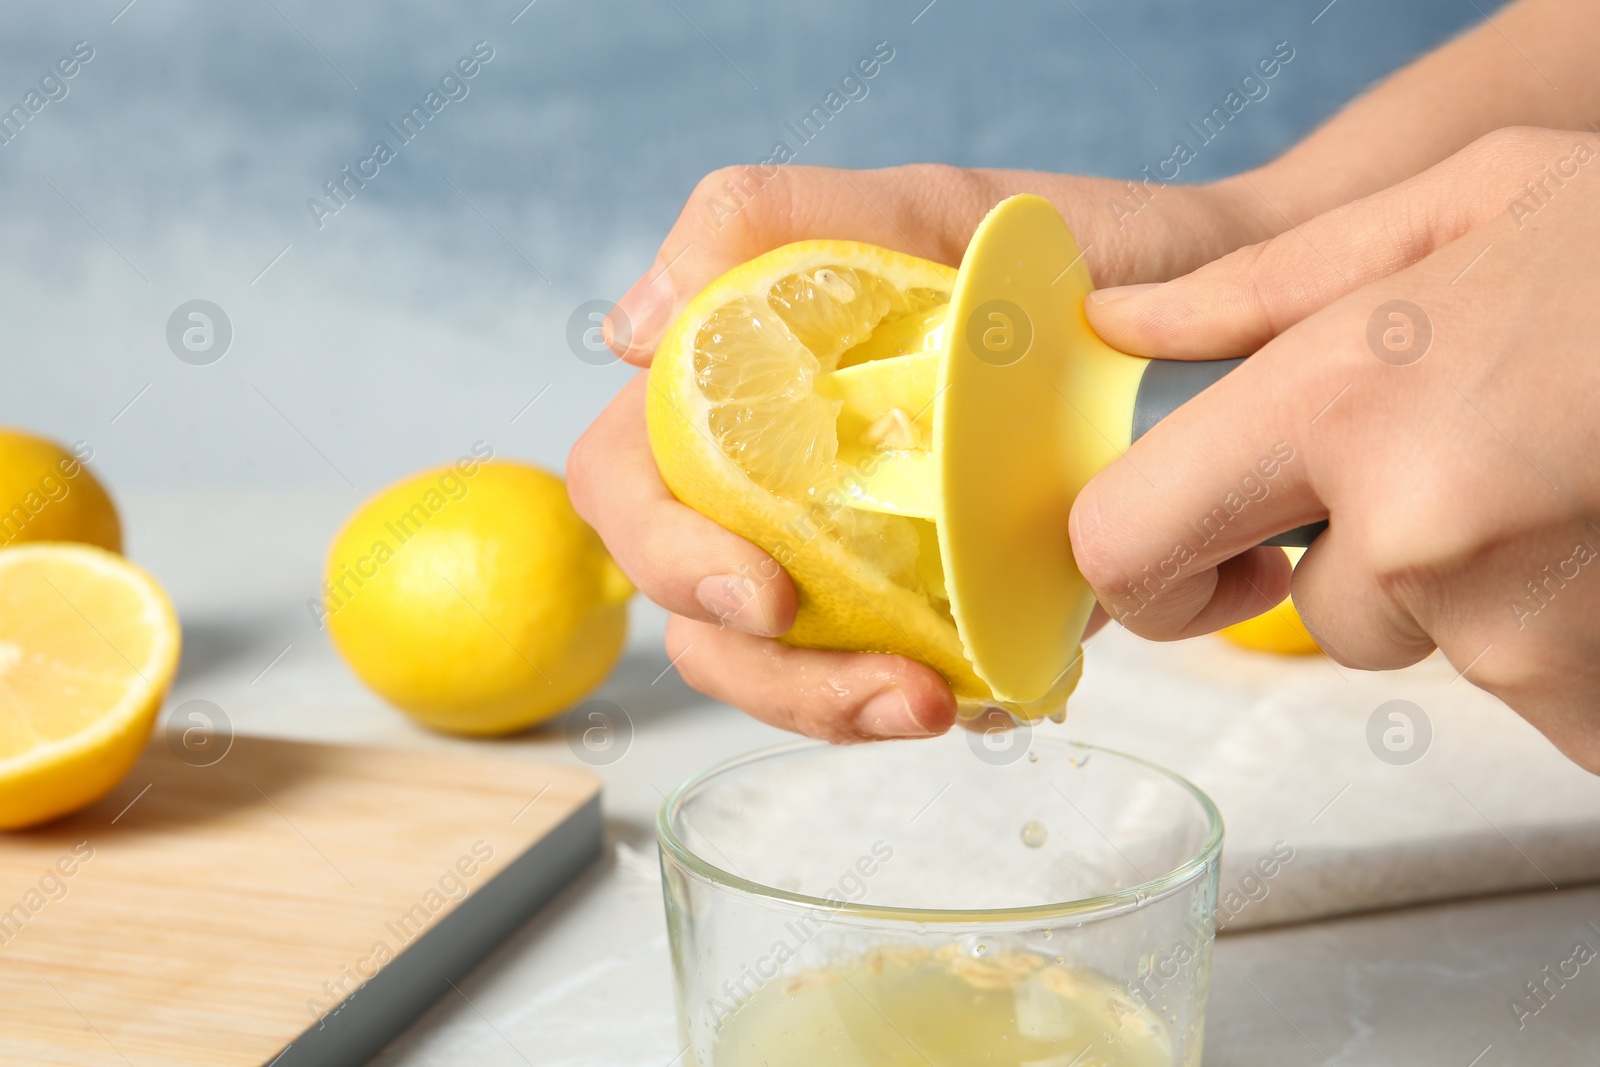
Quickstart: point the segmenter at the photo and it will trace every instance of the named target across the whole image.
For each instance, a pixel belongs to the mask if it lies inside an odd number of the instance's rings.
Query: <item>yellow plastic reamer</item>
[[[955,625],[975,669],[1000,701],[1026,704],[1043,698],[1074,664],[1095,597],[1075,565],[1068,535],[1068,516],[1078,491],[1156,422],[1242,361],[1186,362],[1147,359],[1122,353],[1101,341],[1085,319],[1084,300],[1093,287],[1082,253],[1057,209],[1041,196],[1021,195],[1004,200],[985,217],[968,246],[944,317],[922,321],[923,336],[905,339],[911,354],[875,359],[837,370],[819,380],[818,390],[841,401],[839,461],[851,478],[839,486],[852,507],[933,521]],[[875,452],[861,431],[892,424],[897,412],[924,412],[932,405],[931,448]],[[1270,543],[1306,543],[1318,530],[1304,527]]]

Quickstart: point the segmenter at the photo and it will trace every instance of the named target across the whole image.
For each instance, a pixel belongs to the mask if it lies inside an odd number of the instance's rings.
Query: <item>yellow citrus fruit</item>
[[[594,533],[573,511],[561,478],[528,464],[468,457],[457,463],[423,472],[380,492],[357,509],[334,539],[328,559],[322,609],[334,643],[354,672],[382,697],[426,725],[447,732],[474,735],[504,734],[531,726],[570,706],[602,682],[620,654],[626,631],[626,602],[634,591]]]
[[[894,653],[923,662],[945,676],[966,711],[995,701],[964,653],[950,610],[933,525],[928,520],[856,510],[843,505],[837,421],[842,404],[817,390],[820,375],[867,360],[901,355],[922,344],[948,303],[956,271],[939,264],[856,242],[827,240],[793,243],[733,269],[694,298],[661,339],[650,373],[647,415],[652,449],[666,483],[681,501],[772,554],[794,579],[800,595],[796,624],[781,640],[800,647]],[[873,448],[905,448],[927,413],[908,413],[903,425],[873,427]],[[754,574],[741,577],[747,591],[763,579]],[[1013,708],[1035,718],[1038,709]]]
[[[1260,615],[1225,628],[1219,632],[1226,639],[1244,648],[1287,655],[1301,655],[1319,652],[1320,648],[1304,624],[1293,603],[1292,598],[1286,599]],[[1285,549],[1292,562],[1297,563],[1305,549]]]
[[[0,830],[37,824],[82,808],[104,795],[129,771],[142,750],[178,662],[181,632],[167,595],[147,573],[112,552],[81,544],[39,543],[0,550]]]
[[[17,430],[0,428],[0,546],[39,541],[71,541],[89,543],[117,553],[121,551],[121,532],[119,518],[110,497],[79,456],[48,440]]]

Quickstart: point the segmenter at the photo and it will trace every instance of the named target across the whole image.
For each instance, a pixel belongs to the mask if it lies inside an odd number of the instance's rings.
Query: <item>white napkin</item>
[[[1240,650],[1214,636],[1168,645],[1149,643],[1113,626],[1089,642],[1082,684],[1071,703],[1066,730],[1074,738],[1140,755],[1182,773],[1211,795],[1225,816],[1227,834],[1219,895],[1219,928],[1232,930],[1445,898],[1600,881],[1600,779],[1573,764],[1513,711],[1463,679],[1440,654],[1403,671],[1372,673],[1341,668],[1324,657],[1282,657]]]

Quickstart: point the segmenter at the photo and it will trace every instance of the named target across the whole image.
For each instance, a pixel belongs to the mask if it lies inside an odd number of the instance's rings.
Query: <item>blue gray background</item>
[[[724,0],[332,5],[303,0],[250,0],[225,6],[171,0],[14,6],[0,48],[0,106],[10,107],[79,39],[96,55],[0,154],[0,420],[92,446],[95,468],[114,487],[322,486],[366,493],[413,469],[461,455],[475,439],[559,469],[572,439],[631,371],[578,360],[566,341],[568,318],[582,301],[619,296],[646,265],[698,176],[722,163],[756,160],[878,40],[891,42],[895,59],[800,155],[801,162],[866,168],[917,160],[1127,176],[1166,154],[1185,120],[1207,110],[1276,41],[1291,41],[1296,59],[1190,168],[1187,179],[1213,178],[1269,159],[1378,77],[1482,17],[1469,0],[1292,0],[1085,0],[997,5],[968,0],[735,4]],[[373,143],[480,39],[493,45],[495,59],[320,232],[305,202]],[[235,331],[227,356],[208,367],[184,364],[167,348],[166,322],[176,306],[198,298],[223,307]]]

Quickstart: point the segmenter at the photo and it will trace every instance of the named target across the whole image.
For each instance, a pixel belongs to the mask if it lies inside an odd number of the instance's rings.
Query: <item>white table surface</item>
[[[1600,951],[1600,887],[1543,889],[1225,934],[1216,947],[1205,1063],[1222,1067],[1291,1067],[1302,1064],[1480,1067],[1600,1064],[1600,959],[1586,967],[1520,1028],[1508,1002],[1545,968],[1568,958],[1579,940]],[[669,670],[660,646],[661,613],[636,601],[631,644],[600,695],[628,709],[635,733],[624,757],[598,770],[605,780],[606,854],[596,864],[388,1048],[375,1062],[391,1067],[440,1064],[667,1067],[680,1051],[674,1023],[664,921],[655,866],[652,819],[665,790],[713,762],[787,737],[692,692]],[[157,574],[174,598],[185,628],[185,660],[171,703],[202,697],[222,707],[239,733],[422,747],[490,749],[509,758],[577,762],[561,723],[501,742],[450,739],[420,729],[367,693],[341,665],[308,613],[325,545],[354,498],[331,492],[202,492],[125,494],[130,554]],[[1307,828],[1307,870],[1334,871],[1352,862],[1338,841],[1370,822],[1386,803],[1382,776],[1367,776],[1322,817],[1313,807],[1292,815]],[[1466,870],[1512,871],[1520,863],[1550,871],[1588,831],[1544,841],[1492,815]],[[1213,642],[1147,652],[1116,644],[1104,656],[1150,655],[1160,671],[1194,672],[1197,685],[1231,654]],[[1272,807],[1271,776],[1256,775],[1254,787],[1226,798],[1242,833],[1268,839],[1279,827],[1254,811]],[[1337,755],[1304,753],[1307,799],[1327,787],[1318,774],[1343,774]],[[1094,735],[1116,732],[1094,718],[1115,710],[1115,694],[1089,695],[1084,728]],[[1466,774],[1472,760],[1450,756],[1448,729],[1442,731],[1439,767]],[[1348,798],[1352,821],[1343,831],[1323,828]],[[1587,802],[1586,782],[1557,774],[1558,785]],[[1414,685],[1452,684],[1424,664]],[[1303,688],[1341,684],[1305,673]],[[1468,695],[1467,716],[1488,714]]]

